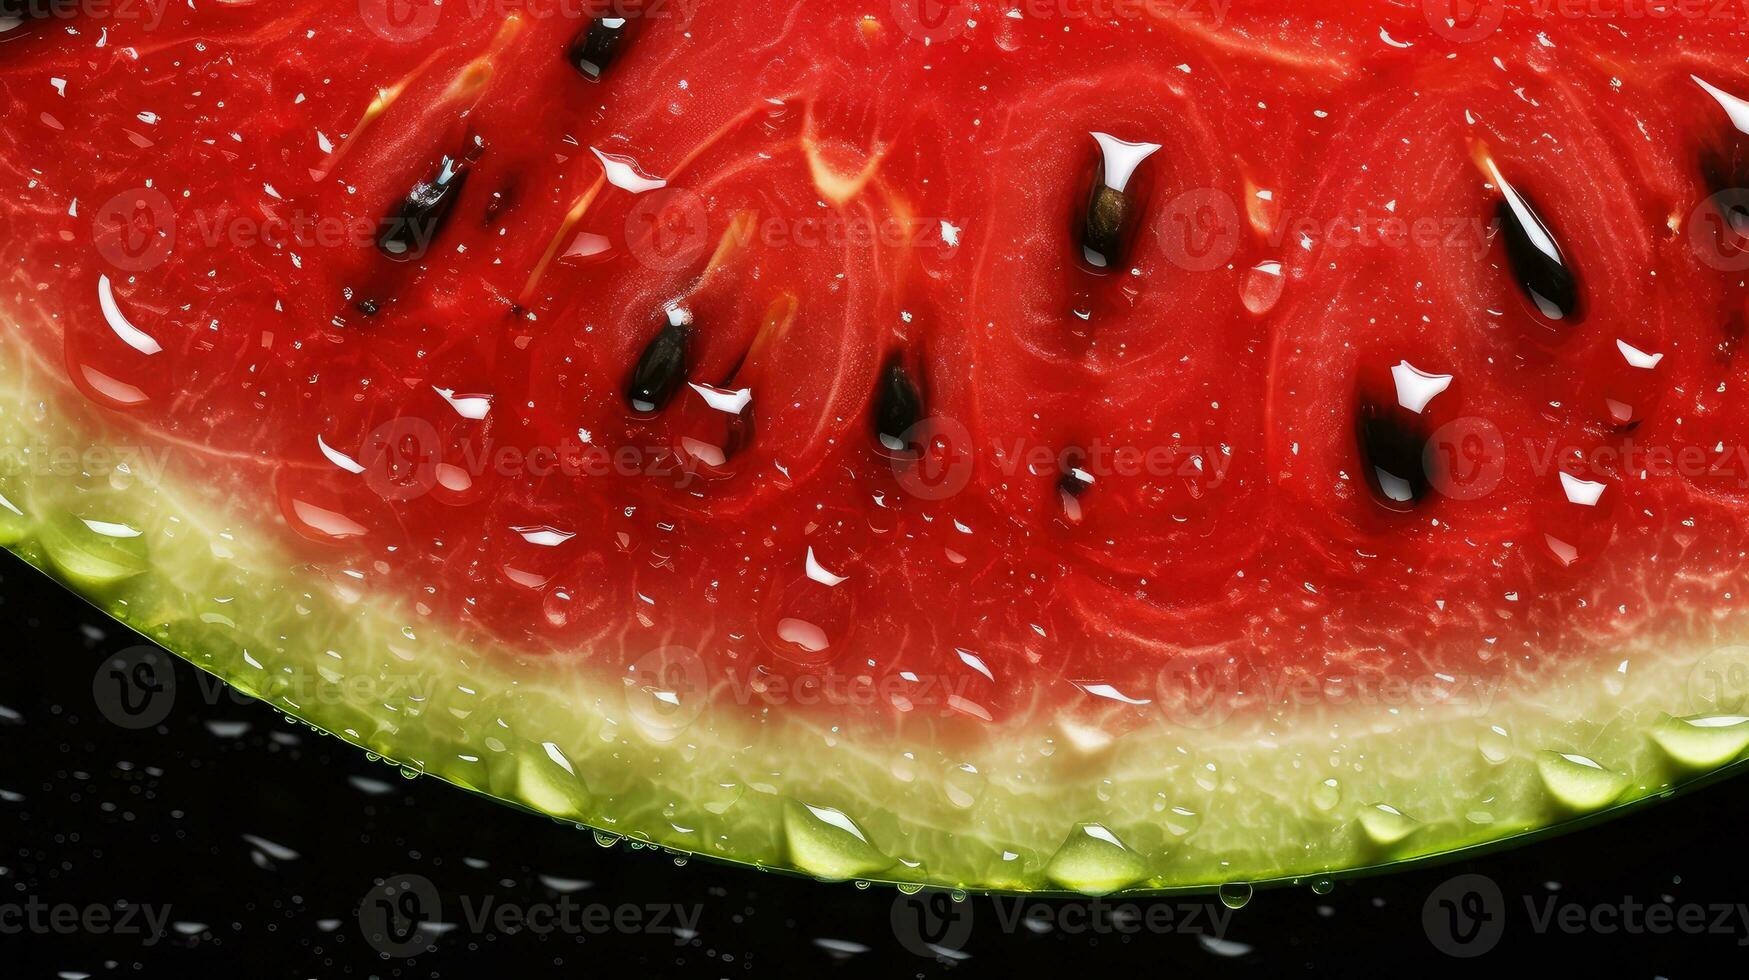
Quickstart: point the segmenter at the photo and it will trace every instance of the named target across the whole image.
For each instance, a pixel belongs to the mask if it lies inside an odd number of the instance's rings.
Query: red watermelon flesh
[[[1498,4],[1457,20],[1434,8],[1308,3],[1105,10],[1073,3],[838,3],[394,4],[210,3],[98,16],[26,15],[0,37],[0,251],[6,270],[4,542],[175,651],[293,714],[408,766],[564,819],[683,850],[817,874],[1004,889],[1173,888],[1341,871],[1498,840],[1663,792],[1749,746],[1749,652],[1738,644],[1749,476],[1740,388],[1749,96],[1739,25],[1698,15],[1615,22]]]

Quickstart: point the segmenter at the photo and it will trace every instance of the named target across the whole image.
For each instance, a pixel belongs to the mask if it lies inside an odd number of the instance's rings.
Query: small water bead
[[[1325,778],[1313,791],[1311,797],[1311,804],[1319,810],[1327,813],[1332,811],[1341,803],[1342,794],[1339,782],[1334,778]]]
[[[968,809],[975,805],[986,789],[986,778],[969,762],[950,768],[943,782],[944,792],[951,804],[959,809]]]
[[[1331,879],[1325,878],[1314,879],[1311,885],[1312,892],[1316,895],[1322,896],[1331,894],[1334,888],[1334,883]]]
[[[1705,714],[1682,718],[1664,718],[1652,729],[1652,737],[1670,758],[1686,766],[1698,769],[1710,769],[1734,760],[1749,746],[1749,717],[1738,714]]]
[[[1201,814],[1180,806],[1173,806],[1165,816],[1163,822],[1169,833],[1176,837],[1185,837],[1199,829],[1202,824],[1202,818]]]
[[[1280,261],[1268,260],[1258,264],[1247,271],[1241,289],[1241,300],[1247,311],[1255,315],[1262,316],[1274,308],[1283,294],[1285,284]]]
[[[1096,823],[1083,823],[1076,826],[1046,865],[1045,873],[1051,880],[1064,887],[1088,895],[1101,895],[1110,893],[1147,877],[1147,863],[1104,825]]]
[[[1511,755],[1511,742],[1509,732],[1501,726],[1492,726],[1479,735],[1477,741],[1478,750],[1486,761],[1494,765],[1503,764]]]
[[[1632,781],[1626,775],[1609,769],[1592,759],[1582,755],[1545,750],[1537,754],[1537,768],[1546,789],[1559,801],[1574,810],[1587,811],[1600,808],[1616,800]]]
[[[1228,883],[1220,886],[1218,890],[1218,895],[1222,904],[1231,909],[1238,910],[1246,906],[1253,896],[1254,892],[1253,886],[1248,883]]]
[[[705,792],[700,804],[707,812],[717,815],[725,813],[741,800],[745,791],[741,783],[731,781],[713,783]]]
[[[619,835],[605,831],[597,829],[592,831],[593,841],[602,848],[610,848],[615,846],[620,840]]]
[[[1420,828],[1420,822],[1387,803],[1375,803],[1361,808],[1358,819],[1363,830],[1372,841],[1381,846],[1391,846],[1403,841]]]

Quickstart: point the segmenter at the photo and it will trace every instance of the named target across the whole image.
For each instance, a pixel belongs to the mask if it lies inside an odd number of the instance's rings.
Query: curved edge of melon
[[[1453,855],[1599,819],[1740,767],[1749,751],[1749,721],[1694,693],[1696,673],[1722,667],[1749,671],[1749,647],[1719,659],[1732,635],[1713,622],[1705,642],[1644,642],[1609,663],[1578,666],[1470,705],[1322,707],[1194,730],[1163,723],[1113,736],[1042,718],[995,733],[982,748],[949,755],[900,732],[857,738],[780,711],[728,711],[696,703],[676,718],[673,699],[629,683],[594,679],[554,658],[519,657],[418,617],[405,603],[371,594],[371,575],[294,565],[271,528],[256,527],[210,486],[166,468],[43,466],[42,451],[121,461],[126,441],[14,342],[0,369],[0,543],[131,628],[248,694],[394,764],[577,826],[672,851],[824,878],[989,891],[1084,893],[1163,892],[1341,877]]]

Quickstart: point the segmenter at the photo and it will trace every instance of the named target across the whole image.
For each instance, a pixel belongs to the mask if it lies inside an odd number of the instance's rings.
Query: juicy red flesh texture
[[[0,235],[18,336],[117,420],[198,447],[246,512],[281,517],[302,556],[410,600],[424,617],[485,629],[512,648],[575,657],[613,673],[652,647],[685,644],[744,677],[829,671],[895,681],[874,704],[830,707],[842,724],[923,710],[976,728],[1045,710],[1136,711],[1087,688],[1152,700],[1161,666],[1186,657],[1287,673],[1474,676],[1608,652],[1613,642],[1693,613],[1734,610],[1745,523],[1744,252],[1737,215],[1744,140],[1717,92],[1749,95],[1740,35],[1725,25],[1563,23],[1557,33],[1515,8],[1492,36],[1458,44],[1411,11],[1355,14],[1348,4],[1236,5],[1225,20],[1008,18],[990,4],[964,4],[933,30],[847,3],[809,1],[747,14],[728,2],[610,27],[561,18],[477,19],[453,3],[414,41],[373,33],[352,4],[167,10],[162,25],[81,19],[1,40]],[[1117,190],[1094,133],[1158,147]],[[158,351],[147,354],[102,313],[99,284]],[[412,215],[388,248],[381,218]]]

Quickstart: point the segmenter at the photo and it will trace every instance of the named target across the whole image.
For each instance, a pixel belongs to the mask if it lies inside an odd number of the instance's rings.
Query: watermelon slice
[[[158,6],[159,16],[21,14],[0,20],[0,317],[0,542],[154,640],[272,705],[400,765],[567,822],[685,852],[822,877],[999,890],[1151,891],[1357,872],[1570,825],[1725,771],[1748,748],[1749,420],[1740,379],[1749,224],[1749,84],[1740,25],[1680,18],[1548,20],[1534,4],[1491,4],[1464,21],[1429,6],[1239,3],[1220,12],[987,2],[594,3],[204,2]]]

